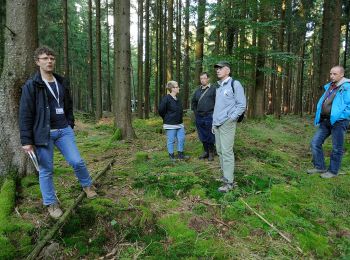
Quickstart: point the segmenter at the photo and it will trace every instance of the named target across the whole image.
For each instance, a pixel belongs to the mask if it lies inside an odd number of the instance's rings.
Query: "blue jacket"
[[[20,102],[19,115],[20,137],[22,145],[48,145],[50,134],[50,111],[48,102],[47,91],[46,93],[47,88],[42,79],[40,72],[37,72],[32,78],[28,80],[22,88],[22,93]],[[64,111],[68,123],[73,129],[74,125],[74,121],[72,101],[69,91],[68,82],[62,77],[56,74],[53,74],[57,80],[64,87]]]
[[[345,119],[350,120],[350,80],[346,78],[344,78],[338,82],[337,85],[340,86],[336,94],[332,103],[331,113],[330,118],[330,123],[333,125],[336,121],[343,120]],[[325,98],[325,96],[329,87],[331,86],[331,82],[330,82],[324,86],[325,91],[324,93],[317,104],[315,120],[314,121],[315,125],[318,125],[320,122],[321,113],[322,109],[322,104]]]
[[[233,85],[234,89],[233,92],[231,81],[233,80],[230,76],[223,82],[218,82],[219,86],[216,90],[216,98],[213,116],[213,126],[219,126],[229,119],[237,121],[240,115],[245,111],[246,107],[246,99],[243,88],[241,84],[238,80],[235,80]]]

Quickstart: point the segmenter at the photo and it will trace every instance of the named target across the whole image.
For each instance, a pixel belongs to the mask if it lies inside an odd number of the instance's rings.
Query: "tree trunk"
[[[131,60],[130,37],[130,1],[126,0],[115,0],[115,8],[114,19],[116,27],[115,44],[114,52],[115,56],[115,97],[116,108],[115,115],[115,123],[117,127],[121,129],[123,139],[132,139],[136,137],[131,121],[131,85],[130,87],[131,79],[130,77],[131,73]]]
[[[195,53],[195,75],[194,77],[196,84],[200,85],[200,74],[203,70],[203,58],[204,46],[204,42],[205,22],[204,24],[205,18],[205,12],[206,0],[198,0],[198,8],[197,15],[198,13],[197,28],[196,34]]]
[[[275,117],[279,118],[281,117],[282,97],[282,80],[284,72],[284,62],[279,60],[277,63],[277,73],[276,94],[274,107],[274,111]],[[281,18],[280,16],[281,23],[278,38],[278,46],[279,52],[283,52],[284,50],[284,41],[285,25],[286,5],[286,0],[282,0],[280,12],[281,12]]]
[[[255,100],[254,117],[260,117],[264,116],[265,108],[265,98],[264,100],[265,92],[265,83],[264,74],[261,70],[265,65],[265,53],[268,41],[265,33],[262,28],[258,28],[258,50],[256,70],[256,75],[255,96]],[[260,17],[260,22],[265,22],[268,16],[268,2],[269,1],[265,0],[261,2]]]
[[[184,42],[184,65],[183,63],[184,72],[183,70],[184,76],[183,84],[184,90],[184,99],[183,101],[184,107],[189,107],[188,103],[189,98],[189,94],[190,74],[190,58],[189,53],[190,49],[190,45],[189,24],[189,15],[190,1],[186,0],[185,15],[185,26],[184,24],[185,29]]]
[[[220,26],[222,17],[222,9],[221,4],[222,0],[217,0],[216,15],[216,23],[217,25],[215,29],[215,42],[214,51],[213,51],[215,55],[219,55],[220,53],[221,34]]]
[[[252,84],[249,90],[248,97],[248,117],[250,118],[254,117],[254,115],[256,107],[255,97],[256,81],[256,69],[257,63],[256,65],[257,56],[255,52],[251,52],[251,61],[253,66],[251,76],[252,80]],[[257,46],[257,29],[253,27],[252,32],[252,46],[255,47]],[[257,3],[252,7],[253,14],[252,14],[254,23],[255,22],[257,22],[258,18],[258,12]]]
[[[158,113],[158,106],[160,95],[160,79],[159,81],[160,75],[160,71],[159,73],[160,67],[160,45],[161,47],[160,41],[161,43],[160,37],[161,27],[160,29],[161,23],[161,18],[160,20],[161,14],[161,1],[156,1],[155,6],[155,15],[154,13],[155,19],[154,25],[156,28],[156,47],[155,66],[154,64],[155,70],[155,77],[154,75],[155,82],[154,103],[154,113]]]
[[[137,95],[138,101],[137,106],[138,118],[143,118],[143,107],[144,103],[143,100],[144,96],[143,89],[143,0],[138,0],[138,55],[137,53],[138,61],[138,66],[137,75],[138,79],[137,84]]]
[[[167,37],[168,33],[167,28],[167,0],[164,0],[163,11],[162,10],[163,15],[162,34],[162,62],[161,66],[162,66],[161,72],[162,70],[162,75],[161,80],[162,80],[160,88],[161,97],[162,96],[166,94],[165,84],[166,86],[167,78],[167,64],[168,58],[167,47],[168,49],[167,42]]]
[[[176,27],[176,81],[180,84],[178,85],[182,86],[181,77],[181,55],[182,57],[181,48],[181,21],[182,17],[181,13],[182,11],[182,7],[181,0],[177,0],[177,5],[176,3],[177,8]],[[185,107],[184,107],[185,109],[187,108]]]
[[[111,106],[111,92],[110,73],[110,45],[109,47],[110,41],[109,17],[109,8],[108,1],[110,0],[106,0],[106,24],[107,42],[106,52],[107,58],[107,62],[106,81],[106,103],[105,101],[107,111],[112,111]]]
[[[7,28],[5,31],[5,56],[3,69],[0,81],[0,156],[0,175],[5,175],[10,172],[17,172],[21,177],[33,168],[30,161],[21,150],[19,131],[18,119],[20,92],[21,87],[34,70],[33,53],[37,45],[37,0],[30,1],[24,0],[12,0],[6,2],[6,22]]]
[[[1,74],[3,65],[4,57],[4,36],[6,17],[6,0],[0,0],[0,76]]]
[[[174,7],[173,9],[174,3],[174,1],[172,0],[168,0],[168,19],[167,44],[166,49],[167,57],[166,76],[166,80],[169,81],[169,80],[173,80],[173,17]]]
[[[150,86],[150,79],[151,75],[150,70],[150,30],[149,31],[150,25],[150,21],[149,17],[150,11],[149,13],[150,4],[150,0],[146,0],[145,7],[145,23],[146,21],[145,30],[145,87],[144,85],[145,93],[145,102],[144,106],[145,118],[147,119],[149,118],[150,104],[150,92],[149,94]]]
[[[235,10],[234,1],[232,0],[230,0],[227,2],[227,6],[225,14],[227,14],[225,16],[226,36],[226,55],[232,55],[233,53],[234,40],[237,29],[232,20],[234,19],[234,13],[236,9]]]
[[[341,24],[342,10],[342,0],[325,0],[323,7],[322,37],[321,43],[320,58],[319,87],[318,96],[320,96],[323,91],[322,87],[325,83],[329,81],[329,72],[332,67],[339,64],[340,35]]]
[[[68,45],[68,13],[67,0],[63,0],[63,19],[64,37],[63,41],[64,59],[64,67],[63,74],[69,81],[69,64]]]
[[[92,37],[92,0],[88,0],[88,27],[88,50],[89,48],[87,64],[88,62],[88,83],[87,81],[88,94],[89,98],[88,99],[88,111],[93,113],[94,109],[94,104],[93,85],[93,60],[92,62],[93,56]]]
[[[96,120],[98,120],[102,118],[102,84],[101,86],[102,78],[101,57],[101,25],[100,18],[101,20],[100,11],[100,0],[96,0],[96,52],[96,68],[97,72],[96,87],[96,112],[95,117],[96,115]]]

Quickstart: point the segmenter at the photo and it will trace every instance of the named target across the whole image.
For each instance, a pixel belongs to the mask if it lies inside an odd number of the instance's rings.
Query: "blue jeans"
[[[212,132],[212,122],[213,120],[212,115],[200,116],[202,115],[196,115],[196,125],[200,141],[204,144],[214,144],[215,142],[215,137],[213,133]]]
[[[57,147],[68,163],[72,166],[77,177],[82,187],[92,186],[92,181],[84,161],[82,159],[76,145],[75,140],[74,132],[70,126],[66,127],[68,128],[59,129],[50,133],[50,140],[48,146],[36,146],[36,152],[38,157],[39,167],[39,179],[40,189],[42,194],[43,200],[43,205],[50,205],[56,203],[57,199],[53,182],[53,165],[54,145]]]
[[[332,139],[332,150],[330,158],[330,164],[328,168],[328,171],[334,174],[338,174],[338,172],[341,166],[341,162],[343,153],[344,140],[347,129],[349,125],[349,120],[344,120],[338,121],[332,126],[329,119],[321,119],[320,125],[313,138],[311,142],[311,148],[313,156],[313,162],[315,169],[326,170],[324,155],[323,151],[322,146],[325,140],[331,135]]]
[[[176,129],[166,129],[167,141],[167,149],[169,154],[173,154],[174,152],[174,146],[176,139],[177,141],[177,150],[178,152],[182,152],[184,151],[185,137],[185,130],[183,126],[182,128]]]

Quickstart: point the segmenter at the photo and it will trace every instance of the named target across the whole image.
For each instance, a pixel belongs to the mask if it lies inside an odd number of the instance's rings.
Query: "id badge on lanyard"
[[[43,80],[45,83],[50,92],[57,102],[57,106],[55,110],[57,115],[65,114],[64,113],[64,109],[60,107],[59,98],[59,90],[56,78],[54,76],[54,82],[56,87],[57,93],[57,98],[53,90],[47,80],[43,79]]]

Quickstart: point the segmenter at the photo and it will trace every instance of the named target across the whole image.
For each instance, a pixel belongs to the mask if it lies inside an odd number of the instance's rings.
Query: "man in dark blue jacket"
[[[56,219],[60,217],[63,213],[58,204],[57,198],[53,182],[53,154],[54,146],[56,146],[68,162],[74,169],[76,175],[88,198],[93,198],[97,196],[92,185],[92,180],[85,164],[81,157],[75,142],[75,138],[73,130],[74,124],[74,120],[72,102],[66,80],[53,72],[55,64],[55,53],[49,47],[43,46],[37,49],[34,54],[34,58],[39,70],[32,78],[28,80],[22,88],[22,94],[20,104],[20,112],[19,116],[20,122],[20,135],[22,147],[25,152],[30,153],[36,152],[38,158],[39,168],[39,181],[44,205],[47,206],[50,216]]]
[[[198,159],[203,159],[208,158],[209,162],[214,160],[214,151],[215,137],[212,131],[213,114],[215,103],[216,91],[216,87],[210,85],[209,80],[209,76],[207,72],[202,72],[200,76],[200,80],[201,84],[196,90],[193,95],[191,103],[192,110],[194,111],[196,121],[196,125],[198,133],[199,138],[203,145],[204,153]]]

